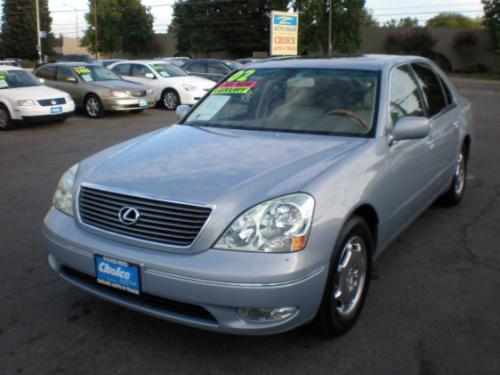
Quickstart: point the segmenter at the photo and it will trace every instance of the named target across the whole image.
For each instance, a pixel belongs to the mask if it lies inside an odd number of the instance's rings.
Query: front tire
[[[10,130],[14,128],[14,126],[8,110],[4,105],[0,105],[0,130]]]
[[[442,195],[439,201],[442,204],[449,207],[458,205],[461,201],[465,193],[466,184],[467,178],[467,165],[468,153],[467,146],[463,145],[457,159],[456,167],[452,182],[450,186],[448,191]]]
[[[316,317],[316,325],[324,337],[331,337],[339,335],[350,329],[357,321],[365,301],[369,285],[371,268],[371,255],[373,248],[373,239],[370,229],[367,224],[362,218],[354,216],[346,223],[339,236],[333,255],[322,302]]]
[[[102,103],[100,99],[97,95],[91,94],[86,97],[84,105],[84,109],[87,116],[91,118],[98,118],[103,116],[104,115],[104,111]]]
[[[161,102],[162,106],[167,109],[170,110],[175,110],[180,104],[180,99],[178,94],[175,90],[171,89],[167,89],[162,93]]]

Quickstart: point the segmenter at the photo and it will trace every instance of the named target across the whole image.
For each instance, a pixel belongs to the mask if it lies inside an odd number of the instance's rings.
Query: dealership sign
[[[270,56],[289,55],[297,55],[298,51],[298,23],[299,25],[298,13],[293,13],[278,11],[272,11],[271,16],[271,29],[270,52]]]

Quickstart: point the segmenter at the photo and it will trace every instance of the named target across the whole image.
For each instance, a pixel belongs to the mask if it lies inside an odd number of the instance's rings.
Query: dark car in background
[[[56,59],[56,62],[80,62],[91,63],[95,61],[95,60],[92,56],[85,54],[65,54]]]
[[[181,67],[191,75],[194,75],[209,79],[213,81],[217,82],[221,80],[227,75],[232,72],[242,67],[240,63],[230,60],[208,59],[191,59],[181,66]]]

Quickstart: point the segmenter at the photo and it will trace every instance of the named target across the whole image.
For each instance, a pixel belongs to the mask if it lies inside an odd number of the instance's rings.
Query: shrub
[[[453,49],[459,53],[464,54],[469,53],[477,44],[478,40],[478,36],[474,31],[468,30],[465,30],[458,32],[453,36],[452,41],[452,45]]]
[[[417,27],[419,28],[414,28],[405,33],[393,30],[388,32],[385,44],[385,48],[388,53],[395,53],[412,54],[424,56],[430,56],[433,52],[433,48],[437,42],[437,39],[432,36],[428,29]]]

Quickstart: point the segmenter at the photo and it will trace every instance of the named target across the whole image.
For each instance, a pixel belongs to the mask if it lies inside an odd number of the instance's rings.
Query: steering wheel
[[[333,109],[335,110],[330,110],[326,111],[326,115],[329,116],[334,115],[338,115],[346,117],[350,117],[354,119],[362,125],[367,129],[369,129],[369,127],[364,120],[364,119],[355,113],[349,110],[345,109]]]

